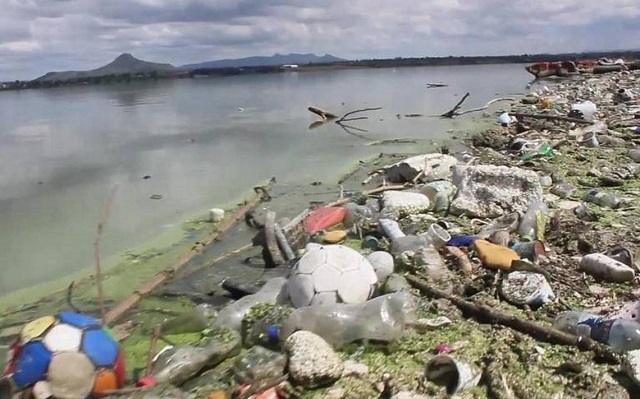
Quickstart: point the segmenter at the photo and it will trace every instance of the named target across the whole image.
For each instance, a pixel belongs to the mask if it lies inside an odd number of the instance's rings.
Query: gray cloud
[[[293,52],[330,53],[352,59],[402,56],[503,54],[637,48],[640,41],[640,3],[636,0],[610,0],[606,3],[577,0],[539,0],[534,2],[506,0],[434,0],[418,2],[414,0],[304,0],[0,0],[0,80],[33,78],[51,70],[88,69],[103,65],[122,52],[131,52],[140,58],[177,65],[222,58]]]

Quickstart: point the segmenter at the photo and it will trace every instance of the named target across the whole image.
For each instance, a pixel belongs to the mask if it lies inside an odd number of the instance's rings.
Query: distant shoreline
[[[629,60],[640,59],[640,51],[609,51],[607,52],[597,52],[579,53],[496,56],[424,57],[381,59],[373,59],[296,65],[295,68],[284,68],[280,65],[216,68],[204,68],[185,70],[170,74],[163,74],[156,71],[115,74],[56,81],[31,80],[27,81],[0,82],[0,91],[38,89],[86,85],[107,85],[137,81],[149,81],[167,79],[187,79],[230,76],[281,73],[332,70],[392,68],[408,67],[445,66],[474,65],[523,64],[550,61],[556,61],[609,58],[623,58]]]

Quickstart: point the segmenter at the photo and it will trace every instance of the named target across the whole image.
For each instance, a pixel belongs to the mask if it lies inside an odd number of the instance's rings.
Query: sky
[[[640,1],[635,0],[368,0],[0,0],[0,80],[33,79],[49,71],[94,69],[108,63],[121,53],[128,52],[147,61],[171,63],[176,66],[225,58],[294,53],[330,54],[349,59],[467,55],[494,55],[571,52],[597,50],[640,49]]]

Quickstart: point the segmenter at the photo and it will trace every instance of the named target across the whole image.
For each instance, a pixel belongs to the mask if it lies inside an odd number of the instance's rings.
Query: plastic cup
[[[451,238],[450,234],[441,226],[436,223],[431,224],[426,234],[427,237],[431,244],[437,249],[444,247]]]
[[[477,385],[481,377],[481,373],[474,370],[468,363],[462,362],[448,355],[438,355],[429,361],[426,367],[425,374],[426,379],[438,385],[446,387],[447,394],[452,395]]]

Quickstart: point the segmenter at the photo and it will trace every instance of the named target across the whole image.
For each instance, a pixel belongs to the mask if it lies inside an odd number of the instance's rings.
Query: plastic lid
[[[269,342],[277,342],[279,339],[279,334],[278,327],[274,325],[269,325],[267,328],[267,333],[269,340]]]

